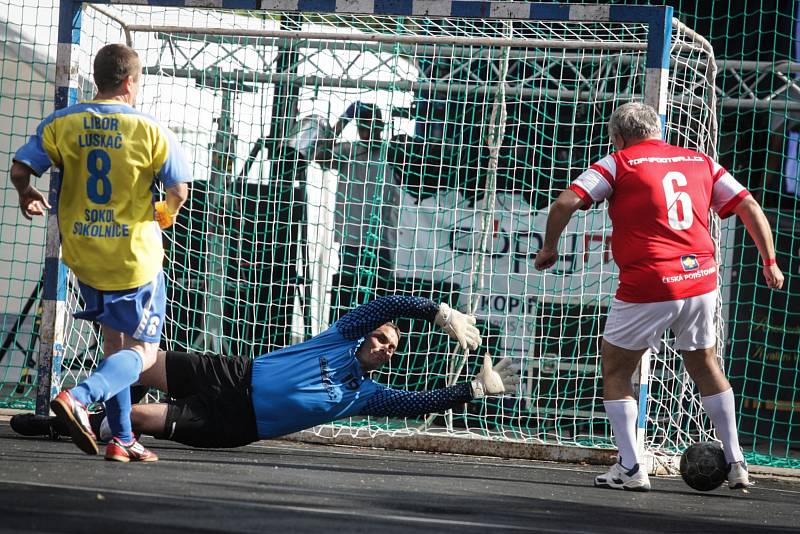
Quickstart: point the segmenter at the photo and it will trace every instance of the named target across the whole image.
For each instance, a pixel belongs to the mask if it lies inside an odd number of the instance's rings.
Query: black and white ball
[[[698,491],[710,491],[719,487],[727,479],[727,463],[722,448],[718,442],[700,442],[692,445],[685,450],[680,458],[680,472],[683,479],[689,486]]]

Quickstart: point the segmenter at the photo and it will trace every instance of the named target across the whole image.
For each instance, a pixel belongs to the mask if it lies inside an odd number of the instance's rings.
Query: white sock
[[[620,400],[604,401],[605,410],[612,427],[613,432],[619,452],[619,463],[625,468],[629,470],[633,468],[639,461],[636,449],[636,424],[638,413],[637,401],[630,399],[622,399]]]
[[[744,459],[738,440],[735,405],[732,388],[718,394],[704,397],[701,398],[703,407],[712,422],[717,436],[722,442],[726,461],[730,463],[743,461]]]

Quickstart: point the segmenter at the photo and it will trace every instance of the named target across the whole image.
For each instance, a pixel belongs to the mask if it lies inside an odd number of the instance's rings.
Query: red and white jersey
[[[609,155],[593,165],[570,185],[570,189],[584,199],[586,209],[594,202],[608,200],[610,218],[613,226],[612,253],[620,272],[616,299],[636,303],[675,300],[704,294],[716,289],[717,266],[714,257],[715,246],[709,231],[709,216],[711,208],[725,219],[749,192],[715,161],[701,153],[670,145],[660,140],[648,140]]]

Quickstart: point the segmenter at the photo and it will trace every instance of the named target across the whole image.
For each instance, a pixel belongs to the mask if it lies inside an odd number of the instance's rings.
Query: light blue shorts
[[[162,334],[166,305],[165,278],[161,270],[152,282],[133,289],[114,291],[103,291],[79,282],[80,291],[84,301],[84,310],[73,314],[75,318],[94,321],[128,335],[137,340],[145,342],[159,342]]]

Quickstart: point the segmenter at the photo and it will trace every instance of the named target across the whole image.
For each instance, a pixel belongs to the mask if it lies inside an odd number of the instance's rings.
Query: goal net
[[[463,410],[416,419],[353,418],[313,430],[319,436],[378,439],[445,438],[464,444],[490,444],[497,451],[539,444],[602,451],[613,447],[601,397],[599,343],[606,312],[615,290],[616,269],[610,253],[610,225],[603,205],[576,215],[565,232],[558,264],[548,272],[536,272],[532,261],[542,241],[547,207],[580,171],[611,151],[606,126],[611,110],[624,102],[642,99],[662,108],[667,141],[715,155],[714,59],[708,44],[675,20],[668,40],[669,68],[660,75],[661,51],[649,50],[653,26],[643,22],[607,22],[610,7],[576,7],[561,20],[532,20],[528,3],[493,4],[491,14],[451,15],[448,2],[431,2],[427,14],[398,16],[83,4],[79,42],[70,48],[72,100],[91,97],[91,57],[106,42],[129,42],[142,56],[145,74],[138,106],[175,131],[193,163],[195,180],[188,204],[165,237],[169,303],[163,345],[170,349],[256,356],[314,336],[355,305],[391,293],[425,296],[478,316],[486,349],[496,357],[507,356],[519,361],[524,376],[519,391],[467,405]],[[679,359],[666,343],[646,361],[645,450],[666,456],[710,434],[695,391]],[[399,321],[404,334],[399,355],[373,378],[390,387],[417,390],[445,387],[475,374],[482,358],[459,352],[440,330],[418,321]],[[80,305],[75,280],[67,275],[55,371],[54,386],[68,386],[82,379],[101,357],[96,329],[70,315]],[[659,55],[654,76],[652,54]]]

